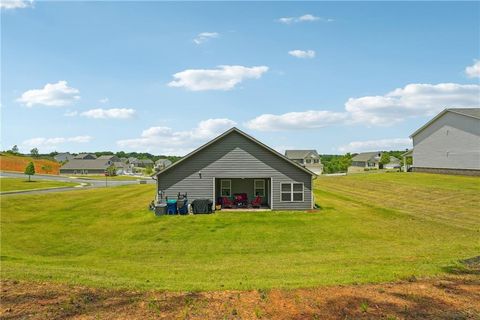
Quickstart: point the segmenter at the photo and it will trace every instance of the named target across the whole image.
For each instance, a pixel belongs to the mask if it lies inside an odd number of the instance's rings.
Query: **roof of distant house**
[[[381,156],[381,152],[377,152],[379,151],[375,152],[368,152],[360,153],[356,155],[352,158],[352,161],[356,161],[363,162],[368,161],[377,156]]]
[[[77,155],[73,158],[76,159],[85,159],[87,157],[92,157],[96,159],[98,157],[94,154],[88,153],[81,153]]]
[[[303,159],[307,157],[309,155],[313,153],[314,155],[318,156],[318,154],[316,150],[286,150],[285,152],[285,156],[290,159]]]
[[[102,155],[97,158],[99,159],[104,159],[109,160],[114,157],[117,157],[114,155]]]
[[[172,163],[172,161],[168,159],[158,159],[155,163],[155,164],[160,165],[160,164],[163,165],[168,165]]]
[[[81,169],[105,169],[109,167],[112,163],[108,160],[100,159],[84,160],[86,159],[72,159],[61,167],[61,169],[74,169],[72,170]]]

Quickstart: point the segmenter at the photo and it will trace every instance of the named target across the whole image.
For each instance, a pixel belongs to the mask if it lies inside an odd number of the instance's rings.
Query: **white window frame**
[[[300,182],[282,183],[284,182],[280,183],[280,202],[304,202],[305,193],[304,184],[305,183]],[[300,191],[294,191],[293,186],[293,185],[297,184],[301,184],[302,186],[302,191],[301,191],[302,196],[302,200],[294,200],[294,198],[293,196],[295,192],[296,194],[300,193]],[[288,201],[282,200],[282,195],[283,193],[287,194],[290,193],[290,201]],[[290,192],[288,192],[282,191],[282,185],[290,185]]]
[[[266,193],[266,184],[264,179],[254,179],[254,195],[256,198],[257,194],[256,193],[257,189],[261,189],[262,191],[262,193],[257,196],[264,197],[265,197]],[[263,186],[262,188],[257,188],[256,182],[262,182]]]
[[[230,197],[232,194],[232,183],[231,179],[221,179],[220,182],[220,194],[223,198],[223,196]],[[226,182],[228,182],[229,186],[230,187],[226,188],[223,187],[223,183]],[[227,189],[229,190],[229,195],[227,195],[223,194],[224,189]]]

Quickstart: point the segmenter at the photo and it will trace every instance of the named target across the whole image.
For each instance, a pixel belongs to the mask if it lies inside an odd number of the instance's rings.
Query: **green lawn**
[[[119,175],[121,176],[117,176],[107,177],[108,180],[119,181],[143,180],[152,179],[149,177],[145,177],[127,176]],[[65,176],[71,177],[84,179],[99,180],[105,180],[105,176],[103,175],[67,175]]]
[[[285,287],[290,288],[342,284],[391,281],[412,276],[438,275],[445,272],[460,259],[475,256],[480,252],[480,212],[477,205],[480,201],[479,178],[403,173],[386,173],[317,179],[316,201],[323,208],[317,212],[227,212],[210,215],[154,217],[146,208],[154,193],[154,185],[136,185],[62,193],[62,197],[52,194],[11,196],[2,198],[1,241],[2,263],[1,274],[2,278],[56,281],[100,287],[129,287],[145,289],[188,290],[213,290]]]
[[[60,181],[46,180],[35,180],[34,175],[29,183],[28,178],[23,179],[21,178],[0,178],[0,188],[1,192],[4,192],[26,190],[43,189],[59,187],[67,187],[79,185],[76,183],[64,182]]]

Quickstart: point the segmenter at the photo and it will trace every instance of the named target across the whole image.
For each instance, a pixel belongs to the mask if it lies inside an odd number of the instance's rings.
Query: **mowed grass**
[[[22,191],[27,190],[44,189],[62,187],[70,187],[78,185],[77,183],[64,182],[60,181],[44,180],[35,180],[34,175],[29,182],[27,177],[26,179],[19,178],[0,178],[0,192]]]
[[[146,289],[163,289],[179,291],[199,290],[252,289],[279,287],[289,288],[358,283],[393,281],[413,276],[430,276],[444,273],[459,260],[477,255],[480,250],[480,211],[472,204],[480,201],[478,179],[450,176],[391,173],[390,174],[321,178],[316,181],[316,201],[323,208],[316,212],[227,212],[208,215],[155,217],[146,208],[154,193],[154,185],[138,185],[67,192],[60,197],[53,194],[12,196],[2,198],[1,241],[2,263],[1,274],[3,278],[54,281],[100,287],[122,287]],[[458,214],[468,218],[463,224]]]

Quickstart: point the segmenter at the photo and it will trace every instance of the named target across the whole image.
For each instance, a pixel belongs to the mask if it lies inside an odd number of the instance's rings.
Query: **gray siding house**
[[[322,174],[323,170],[323,165],[321,162],[320,157],[316,150],[285,150],[285,156],[290,159],[294,161],[305,167],[316,174]]]
[[[64,153],[60,153],[54,156],[55,161],[59,162],[63,162],[68,161],[74,158],[74,156],[68,152]]]
[[[413,142],[413,171],[420,172],[429,172],[459,174],[476,175],[480,175],[480,108],[451,108],[443,111],[411,135]]]
[[[112,161],[105,159],[73,159],[63,165],[60,169],[60,174],[80,174],[84,175],[93,174],[104,174],[109,167],[113,165]]]
[[[187,193],[190,202],[196,199],[210,199],[215,203],[220,196],[230,196],[236,193],[247,193],[249,200],[253,200],[256,195],[262,196],[263,205],[275,210],[305,210],[314,208],[314,202],[312,190],[312,180],[316,175],[299,164],[294,162],[240,130],[236,128],[232,128],[184,157],[180,160],[160,171],[153,176],[157,181],[157,193],[173,198],[179,193]]]

